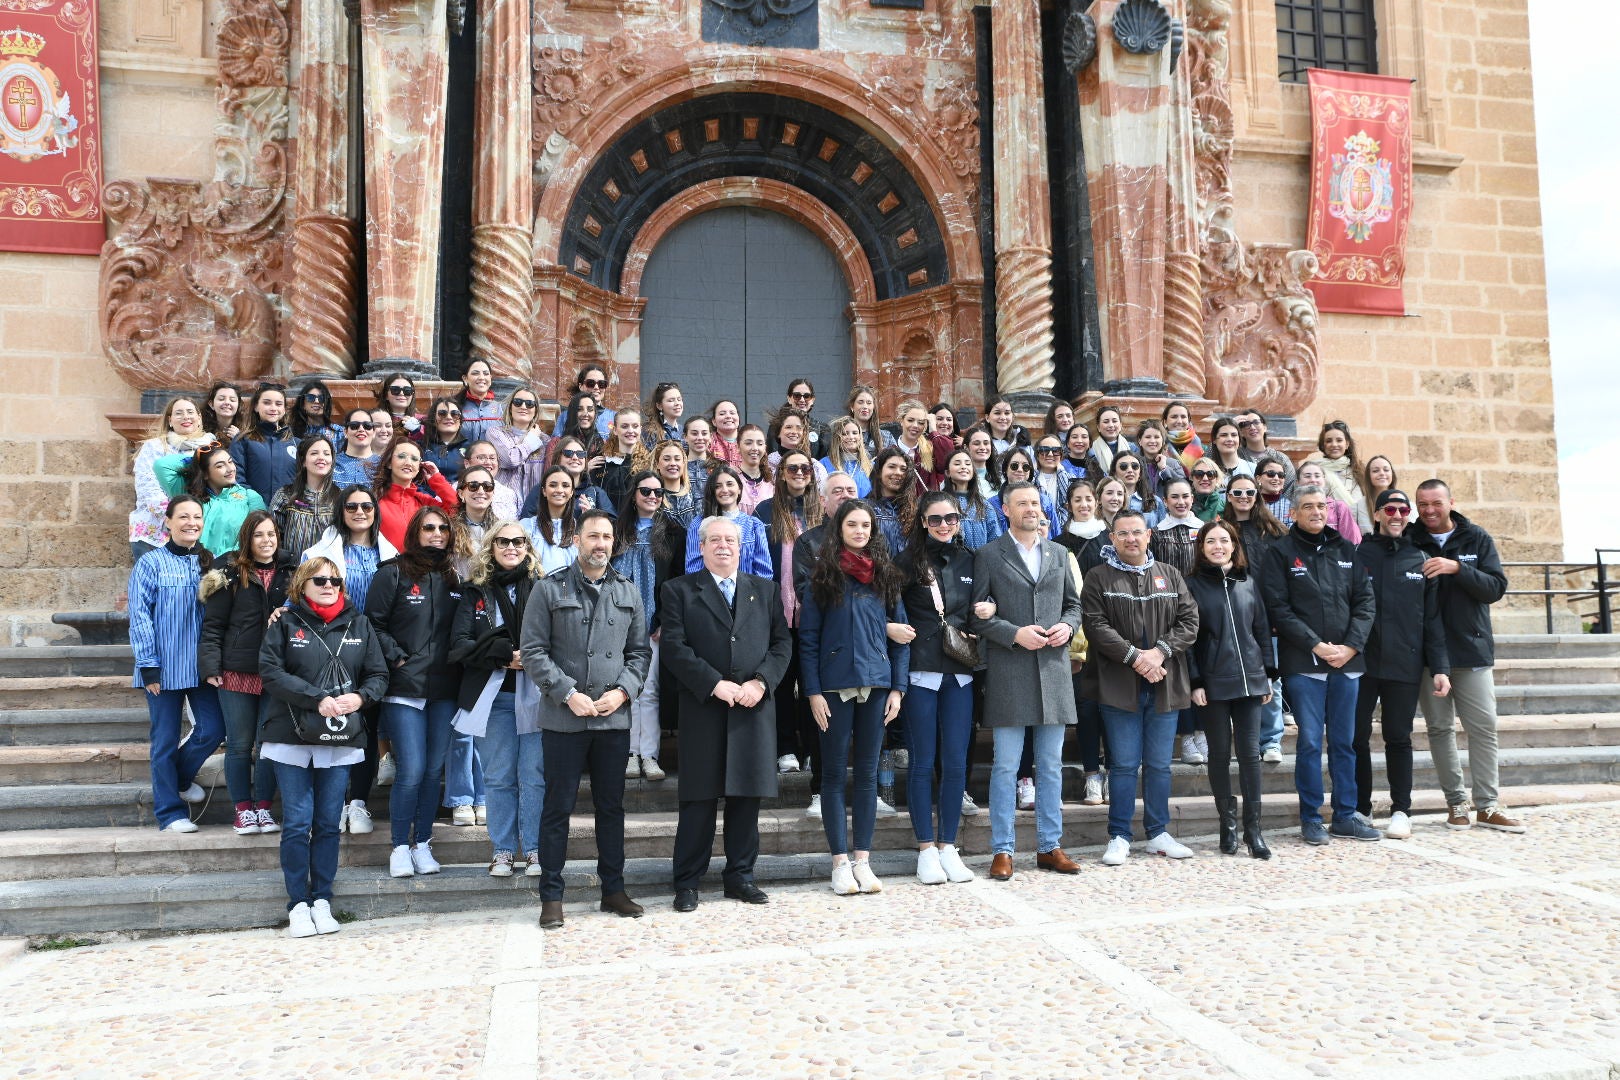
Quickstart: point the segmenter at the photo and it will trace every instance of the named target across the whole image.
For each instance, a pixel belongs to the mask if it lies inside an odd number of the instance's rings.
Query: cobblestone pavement
[[[1438,818],[1420,818],[1412,841],[1305,848],[1294,831],[1274,834],[1272,863],[1219,855],[1209,838],[1193,844],[1199,857],[1178,863],[1137,854],[1123,868],[1102,868],[1091,849],[1077,878],[1037,873],[1026,853],[1012,883],[978,881],[930,888],[890,877],[882,895],[839,898],[820,885],[775,889],[768,907],[748,907],[706,892],[696,914],[674,914],[667,895],[643,897],[649,914],[639,922],[603,915],[574,895],[564,930],[539,932],[534,909],[399,918],[347,925],[337,936],[294,941],[275,931],[209,934],[26,953],[0,969],[0,1076],[280,1078],[445,1076],[526,1078],[1053,1077],[1419,1078],[1608,1077],[1620,1049],[1620,803],[1524,811],[1530,833],[1446,832]]]

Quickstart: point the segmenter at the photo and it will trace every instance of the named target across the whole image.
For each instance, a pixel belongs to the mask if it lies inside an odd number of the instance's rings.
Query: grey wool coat
[[[774,797],[777,793],[777,759],[774,693],[791,661],[792,646],[777,583],[765,578],[738,573],[734,615],[709,572],[703,569],[665,582],[660,595],[660,663],[677,685],[678,798],[683,802],[724,797]],[[757,676],[765,683],[766,694],[754,708],[729,707],[711,695],[720,680],[743,683]]]
[[[1081,602],[1069,566],[1069,552],[1059,544],[1043,538],[1040,581],[1032,581],[1010,532],[981,547],[975,554],[973,603],[991,600],[997,605],[996,614],[989,619],[971,619],[971,629],[984,640],[986,663],[985,725],[992,727],[1075,724],[1077,720],[1068,647],[1047,647],[1031,652],[1013,642],[1018,628],[1032,623],[1046,628],[1061,622],[1078,632],[1081,618]]]
[[[610,567],[605,571],[598,598],[591,597],[577,566],[569,566],[534,584],[524,615],[520,649],[524,668],[540,694],[539,728],[546,731],[575,733],[590,730],[629,730],[631,701],[635,700],[648,674],[651,656],[639,592],[634,583]],[[626,692],[626,704],[608,716],[577,717],[565,703],[575,689],[595,699],[616,687]]]

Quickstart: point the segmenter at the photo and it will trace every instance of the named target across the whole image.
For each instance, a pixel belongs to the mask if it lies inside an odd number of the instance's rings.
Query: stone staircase
[[[131,687],[128,646],[53,646],[0,651],[0,936],[114,931],[163,932],[276,924],[285,917],[276,836],[237,837],[229,828],[230,808],[215,758],[200,779],[219,785],[193,814],[205,828],[191,835],[159,833],[153,824],[147,767],[147,715],[140,693]],[[1504,801],[1511,805],[1620,799],[1620,637],[1572,636],[1499,637],[1498,692]],[[377,789],[370,805],[379,827],[370,836],[345,836],[335,906],[361,917],[534,903],[532,879],[489,879],[487,830],[438,825],[434,848],[446,871],[433,877],[396,880],[387,876],[387,787]],[[761,882],[819,879],[828,871],[821,822],[803,816],[811,782],[807,773],[782,777],[782,793],[761,813]],[[672,739],[663,762],[673,775],[664,782],[629,781],[626,799],[630,891],[666,893],[677,808]],[[1176,764],[1173,771],[1172,831],[1183,837],[1210,834],[1217,827],[1204,767]],[[1065,769],[1065,846],[1071,850],[1106,842],[1106,807],[1079,806],[1083,775],[1077,767]],[[569,880],[574,900],[594,894],[594,846],[588,783],[582,786],[570,846]],[[1266,820],[1276,830],[1296,824],[1291,727],[1282,764],[1265,766]],[[879,820],[874,845],[880,873],[909,874],[914,866],[912,833],[903,809],[899,816]],[[1420,717],[1416,741],[1415,812],[1442,810]],[[970,855],[988,852],[988,817],[964,818],[960,843]],[[989,753],[985,745],[969,789],[985,803]],[[1033,844],[1033,814],[1021,813],[1018,845],[1026,853]],[[1376,790],[1384,791],[1381,747],[1374,731]]]

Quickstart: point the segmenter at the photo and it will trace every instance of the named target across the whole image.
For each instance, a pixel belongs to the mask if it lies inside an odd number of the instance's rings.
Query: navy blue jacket
[[[904,692],[908,685],[909,646],[891,641],[886,634],[887,622],[907,622],[904,605],[899,599],[887,609],[871,587],[846,578],[844,599],[826,612],[816,602],[813,587],[806,590],[800,621],[801,691],[806,695],[871,686]]]
[[[298,440],[292,437],[288,428],[284,425],[276,429],[260,428],[265,441],[260,442],[246,438],[238,438],[229,443],[229,452],[238,469],[238,483],[256,490],[268,507],[276,491],[292,481],[296,472],[296,449]]]
[[[1282,675],[1329,674],[1336,671],[1311,651],[1320,643],[1331,642],[1356,649],[1358,654],[1337,671],[1344,674],[1365,673],[1365,648],[1375,620],[1375,601],[1369,579],[1356,560],[1356,549],[1330,526],[1313,535],[1295,526],[1266,552],[1260,583],[1271,625],[1279,640],[1278,666]]]
[[[1377,612],[1366,650],[1366,672],[1377,678],[1409,684],[1418,684],[1426,667],[1432,674],[1449,674],[1450,669],[1439,605],[1439,579],[1426,579],[1421,572],[1426,556],[1406,538],[1372,535],[1363,540],[1357,549],[1359,562],[1365,570],[1374,590]]]
[[[1489,608],[1506,594],[1508,581],[1493,540],[1484,530],[1453,510],[1452,521],[1454,530],[1442,548],[1419,521],[1409,524],[1405,534],[1425,556],[1453,559],[1460,563],[1458,574],[1440,576],[1438,590],[1440,613],[1444,625],[1448,658],[1455,668],[1480,668],[1494,665],[1494,639]]]

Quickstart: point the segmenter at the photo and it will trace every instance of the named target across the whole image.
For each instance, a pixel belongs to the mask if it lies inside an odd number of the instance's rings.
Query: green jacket
[[[216,559],[236,550],[239,532],[245,518],[254,510],[265,509],[264,500],[254,489],[236,483],[210,498],[204,505],[204,526],[200,542]],[[191,461],[191,455],[182,453],[161,457],[153,464],[154,473],[161,487],[172,498],[185,492],[185,483],[180,471]]]

